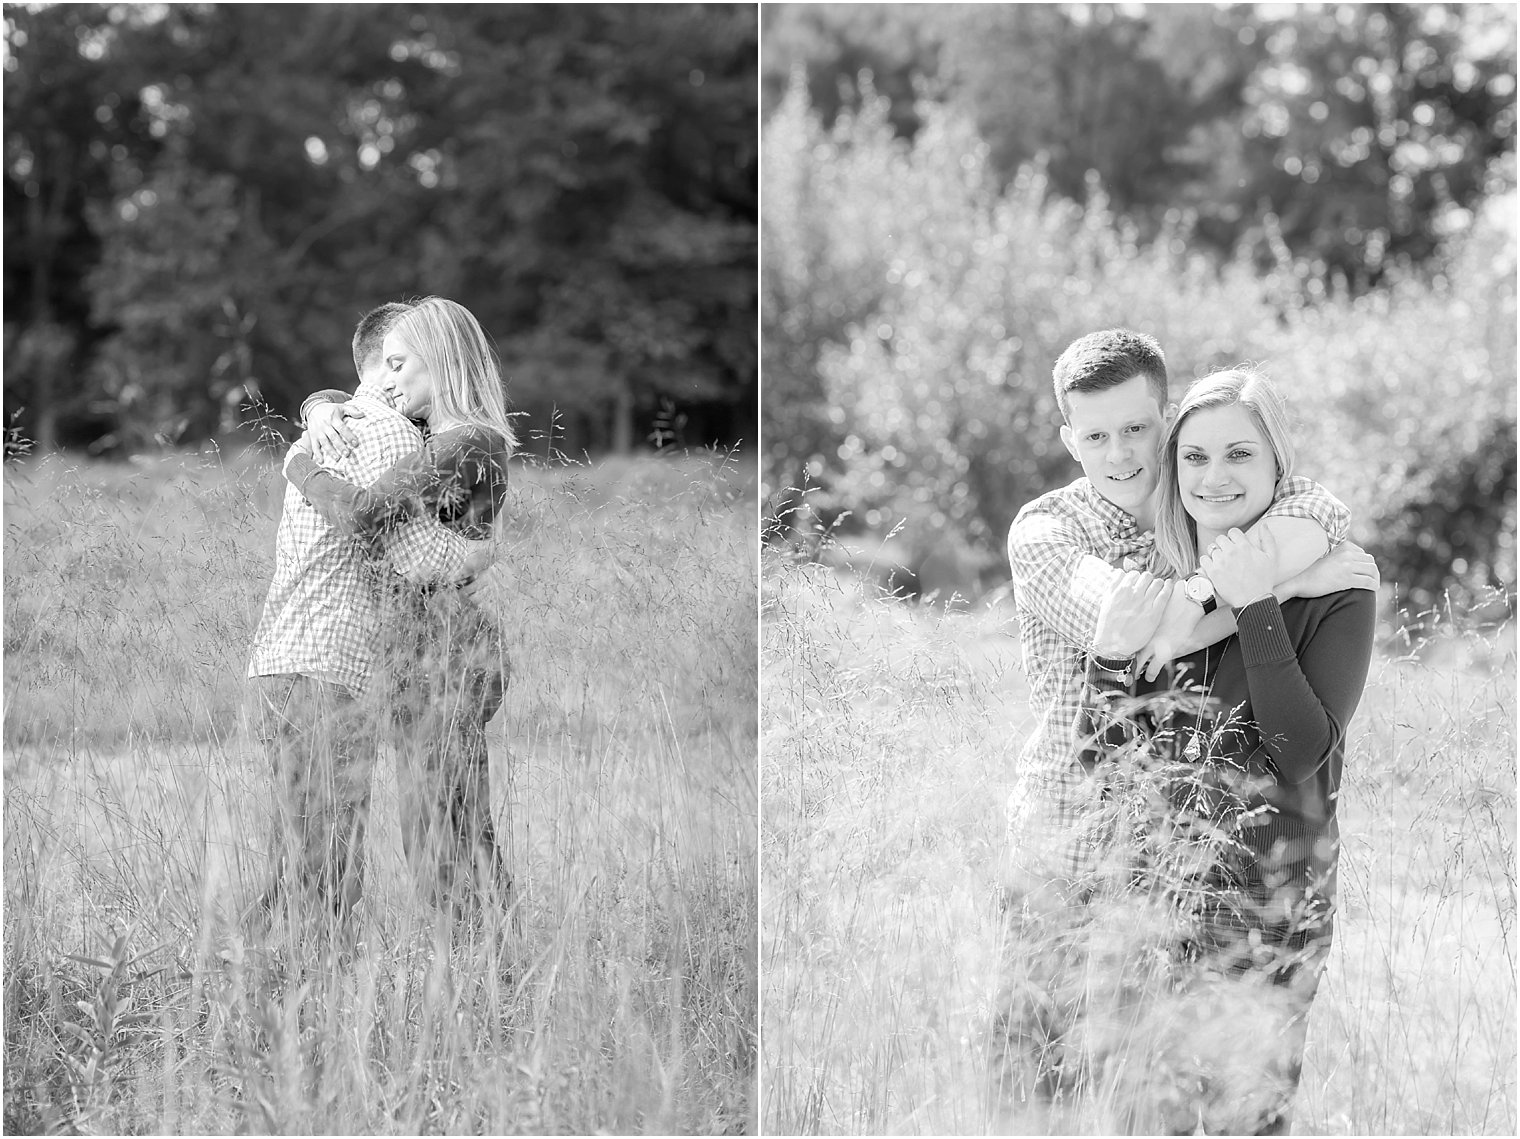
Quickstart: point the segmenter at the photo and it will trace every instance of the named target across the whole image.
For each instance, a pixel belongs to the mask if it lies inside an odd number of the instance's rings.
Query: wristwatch
[[[1201,572],[1197,572],[1184,581],[1182,586],[1185,596],[1202,606],[1206,614],[1212,611],[1216,606],[1216,593],[1212,581]]]

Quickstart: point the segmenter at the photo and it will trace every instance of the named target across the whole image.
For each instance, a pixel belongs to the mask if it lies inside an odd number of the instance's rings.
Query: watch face
[[[1199,603],[1205,603],[1214,596],[1214,590],[1211,581],[1207,578],[1200,575],[1196,575],[1186,580],[1184,587],[1186,595],[1192,600]]]

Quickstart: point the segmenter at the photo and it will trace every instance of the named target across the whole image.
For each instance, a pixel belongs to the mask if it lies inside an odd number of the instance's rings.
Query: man
[[[267,923],[299,898],[293,917],[334,919],[346,937],[352,938],[352,912],[362,893],[364,840],[378,712],[361,700],[373,674],[380,645],[382,592],[397,573],[414,584],[464,581],[485,567],[490,557],[481,543],[472,543],[444,528],[435,517],[414,519],[379,536],[374,548],[334,530],[293,486],[287,485],[277,538],[275,572],[255,638],[248,674],[255,693],[259,737],[274,767],[276,807],[271,846],[274,880],[259,900],[257,924]],[[360,485],[369,485],[394,463],[422,447],[422,431],[390,405],[381,348],[386,332],[407,306],[388,303],[363,316],[353,337],[353,357],[361,382],[355,398],[368,412],[355,431],[355,447],[334,463],[339,474]]]
[[[1152,530],[1161,445],[1175,409],[1168,401],[1168,377],[1163,353],[1153,337],[1118,328],[1090,334],[1071,344],[1056,362],[1052,380],[1062,417],[1061,440],[1083,471],[1083,477],[1024,506],[1009,530],[1008,545],[1024,661],[1037,726],[1024,747],[1009,807],[1010,863],[1004,884],[1025,905],[1068,897],[1093,867],[1093,836],[1088,831],[1097,789],[1078,757],[1082,749],[1078,736],[1086,662],[1103,607],[1123,597],[1117,587],[1126,570],[1155,570]],[[1277,539],[1279,596],[1319,596],[1349,587],[1376,588],[1376,567],[1361,550],[1351,545],[1324,556],[1345,540],[1350,515],[1341,503],[1307,479],[1286,483],[1261,523]],[[1187,583],[1168,583],[1161,628],[1140,659],[1150,676],[1167,660],[1221,640],[1235,631],[1228,608],[1204,614],[1213,589],[1197,575]]]

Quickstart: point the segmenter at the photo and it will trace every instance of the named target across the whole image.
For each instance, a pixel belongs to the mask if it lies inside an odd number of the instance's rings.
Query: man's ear
[[[1174,402],[1166,405],[1163,412],[1163,423],[1169,427],[1176,418],[1178,411],[1178,404]]]
[[[1081,460],[1075,437],[1069,425],[1063,423],[1059,429],[1062,442],[1072,458],[1080,464]]]

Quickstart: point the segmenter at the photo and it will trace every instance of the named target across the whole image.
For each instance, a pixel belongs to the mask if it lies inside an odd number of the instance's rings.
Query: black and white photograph
[[[4,1131],[8,1134],[737,1134],[757,1131],[758,18],[755,4],[35,4],[4,5]]]
[[[761,1131],[768,1134],[1512,1134],[1516,1128],[1515,801],[1515,6],[1488,4],[765,4],[762,9]]]

